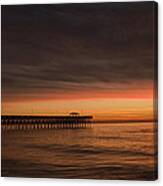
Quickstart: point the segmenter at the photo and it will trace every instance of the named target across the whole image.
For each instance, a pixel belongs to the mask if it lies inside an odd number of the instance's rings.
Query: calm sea
[[[65,178],[76,178],[99,179],[117,179],[152,180],[157,178],[157,156],[154,132],[155,127],[153,123],[134,123],[112,124],[105,124],[94,124],[94,128],[82,129],[47,129],[18,131],[12,131],[2,132],[2,176],[19,177],[42,177]]]

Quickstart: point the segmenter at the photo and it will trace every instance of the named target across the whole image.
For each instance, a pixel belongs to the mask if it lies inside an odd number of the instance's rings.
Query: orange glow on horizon
[[[17,94],[13,92],[10,96],[6,94],[2,98],[2,114],[5,115],[13,114],[14,115],[34,115],[32,114],[41,115],[50,115],[67,114],[72,111],[77,111],[83,114],[89,114],[93,115],[95,119],[150,119],[154,119],[154,98],[153,83],[148,81],[143,83],[138,82],[128,85],[116,85],[117,89],[109,89],[111,90],[103,89],[98,89],[96,90],[92,89],[88,89],[79,91],[71,90],[65,91],[61,90],[54,93],[53,91],[42,90],[39,94],[35,92],[25,92]]]
[[[154,95],[153,90],[149,89],[145,89],[143,90],[133,90],[115,91],[92,91],[92,90],[84,92],[86,91],[83,91],[69,92],[63,93],[65,92],[49,93],[41,94],[40,92],[39,96],[37,92],[36,96],[34,92],[32,96],[30,94],[26,93],[23,94],[18,97],[13,94],[13,96],[6,96],[2,98],[4,102],[26,102],[27,100],[31,102],[40,102],[54,100],[72,100],[95,99],[153,99]]]
[[[67,114],[72,111],[77,111],[81,113],[82,114],[89,114],[93,115],[95,119],[133,119],[133,120],[140,119],[153,119],[154,115],[153,106],[153,100],[151,99],[108,99],[102,98],[104,99],[97,99],[91,100],[93,99],[74,100],[52,100],[40,102],[27,102],[19,102],[15,104],[14,102],[2,103],[2,114],[25,115],[56,115]]]

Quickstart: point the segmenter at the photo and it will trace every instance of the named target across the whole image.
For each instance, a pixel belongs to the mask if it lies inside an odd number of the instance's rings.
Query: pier
[[[70,115],[64,116],[63,115],[59,116],[16,116],[6,115],[8,116],[1,116],[1,127],[2,131],[15,130],[28,130],[47,129],[68,129],[87,128],[91,128],[92,126],[92,121],[93,117],[91,116],[84,116],[79,115],[76,113],[70,113]]]

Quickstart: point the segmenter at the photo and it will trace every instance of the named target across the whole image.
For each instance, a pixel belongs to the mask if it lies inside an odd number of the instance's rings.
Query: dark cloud
[[[42,89],[49,91],[76,89],[83,89],[89,87],[102,88],[101,85],[108,89],[114,88],[109,84],[114,83],[128,84],[138,80],[153,80],[153,59],[154,53],[153,49],[154,45],[154,33],[153,29],[154,23],[154,2],[138,2],[136,3],[109,3],[87,4],[38,5],[2,6],[2,95],[9,94],[13,92],[20,93],[24,91],[32,93],[32,91],[38,92]]]

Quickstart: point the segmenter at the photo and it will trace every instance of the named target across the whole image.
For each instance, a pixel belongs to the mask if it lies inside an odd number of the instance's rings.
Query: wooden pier
[[[91,116],[72,115],[64,116],[12,116],[6,115],[8,116],[1,116],[1,127],[2,131],[17,130],[28,130],[47,129],[71,129],[84,128],[88,128],[92,127],[92,121],[93,117]]]

